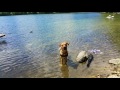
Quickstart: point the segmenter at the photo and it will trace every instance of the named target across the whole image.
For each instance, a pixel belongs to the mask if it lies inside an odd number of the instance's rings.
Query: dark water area
[[[120,16],[119,14],[115,14],[113,19],[109,19],[105,18],[111,13],[108,14],[104,13],[97,13],[89,12],[85,13],[80,12],[82,13],[75,13],[53,14],[44,14],[28,15],[6,16],[0,16],[0,33],[4,33],[7,36],[0,38],[0,78],[55,78],[63,78],[61,77],[70,78],[84,78],[91,77],[94,75],[101,73],[109,73],[109,67],[108,60],[115,58],[120,58]],[[88,50],[97,49],[104,53],[100,54],[94,54],[94,60],[91,64],[89,68],[86,68],[86,64],[79,64],[75,62],[76,57],[79,52],[80,51],[84,50],[88,51]],[[59,49],[58,51],[59,46],[58,46],[62,41],[67,41],[71,43],[68,47],[68,53],[69,51],[68,60],[68,66],[64,67],[60,67],[59,64]],[[104,69],[102,68],[106,68],[106,70]],[[113,15],[112,12],[111,15]]]

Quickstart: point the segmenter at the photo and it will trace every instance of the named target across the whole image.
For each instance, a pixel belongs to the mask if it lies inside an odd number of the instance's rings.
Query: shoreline
[[[64,14],[64,13],[80,13],[80,12],[0,12],[0,16],[14,16],[14,15],[30,15],[30,14]],[[120,14],[120,12],[99,12],[99,13],[116,13],[116,14]],[[82,12],[81,12],[82,13]],[[85,12],[86,13],[86,12]]]
[[[78,13],[76,12],[0,12],[0,16],[9,16],[20,15],[24,15],[37,14],[56,14],[69,13]]]

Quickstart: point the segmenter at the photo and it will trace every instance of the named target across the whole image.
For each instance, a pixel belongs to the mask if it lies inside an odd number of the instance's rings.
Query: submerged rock
[[[30,33],[33,33],[33,31],[30,31]]]
[[[79,53],[76,58],[76,61],[80,63],[87,61],[88,57],[88,55],[86,51],[83,51],[79,52]]]
[[[79,63],[84,63],[85,62],[86,63],[87,61],[87,67],[90,67],[90,65],[94,58],[92,54],[87,52],[88,51],[80,51],[76,58],[76,61]]]
[[[115,64],[116,65],[120,64],[120,58],[116,58],[118,59],[113,59],[109,60],[110,65],[111,64]]]

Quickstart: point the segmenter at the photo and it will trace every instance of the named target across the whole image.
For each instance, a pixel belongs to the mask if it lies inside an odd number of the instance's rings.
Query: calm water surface
[[[103,73],[108,71],[103,70],[103,68],[108,67],[109,69],[108,60],[115,58],[120,58],[120,15],[113,15],[116,17],[113,19],[109,19],[105,18],[110,14],[100,13],[93,13],[89,12],[87,13],[83,13],[49,14],[28,15],[8,16],[0,16],[0,33],[2,33],[6,34],[6,37],[0,38],[0,78],[14,78],[12,77],[19,78],[56,78],[69,77],[69,78],[73,77],[75,78],[90,77],[99,73]],[[98,54],[94,55],[94,60],[89,68],[86,68],[86,64],[76,64],[75,59],[80,50],[90,50],[94,49],[97,49],[101,50],[104,54]],[[59,47],[59,43],[65,41],[67,41],[71,43],[68,47],[69,54],[68,59],[68,66],[66,67],[59,67],[59,53],[58,49]],[[32,33],[29,32],[32,31]]]

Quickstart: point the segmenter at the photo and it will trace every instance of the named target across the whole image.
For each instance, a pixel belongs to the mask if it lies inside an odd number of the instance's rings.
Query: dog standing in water
[[[68,54],[67,47],[69,44],[68,42],[63,42],[59,45],[60,57],[60,66],[67,65],[67,58]]]

